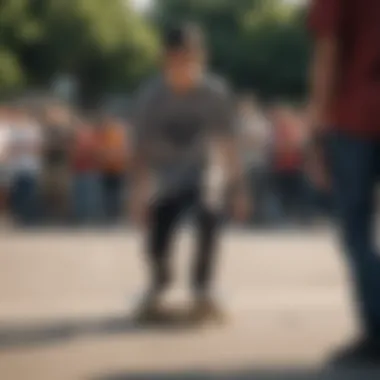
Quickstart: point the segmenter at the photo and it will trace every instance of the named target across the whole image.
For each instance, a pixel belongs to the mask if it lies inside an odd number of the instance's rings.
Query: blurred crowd
[[[108,225],[117,224],[128,219],[128,187],[132,162],[132,125],[126,121],[104,114],[79,115],[61,106],[51,106],[38,113],[25,107],[14,105],[0,105],[0,211],[2,220],[20,225],[87,225],[91,224]],[[294,225],[304,226],[330,214],[331,208],[328,194],[314,188],[308,179],[306,156],[308,139],[305,117],[306,111],[301,107],[293,107],[280,104],[265,106],[252,94],[243,94],[238,103],[238,126],[241,152],[245,167],[247,180],[251,191],[254,207],[250,224],[259,227]]]
[[[248,180],[254,203],[254,211],[251,222],[258,226],[307,226],[331,217],[332,207],[329,190],[322,190],[314,186],[310,178],[310,172],[308,162],[308,148],[310,140],[310,135],[306,118],[307,112],[305,106],[295,106],[282,103],[267,105],[261,104],[254,94],[244,94],[239,101],[239,127],[241,139],[241,148]]]
[[[109,224],[118,223],[125,215],[125,201],[129,159],[128,125],[112,117],[104,115],[75,115],[67,109],[59,106],[52,106],[40,112],[35,112],[24,106],[0,106],[0,208],[3,220],[11,221],[19,225],[39,225],[104,223]]]

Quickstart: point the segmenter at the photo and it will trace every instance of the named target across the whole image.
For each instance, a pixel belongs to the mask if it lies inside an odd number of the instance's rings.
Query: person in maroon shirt
[[[311,124],[314,128],[315,142],[314,168],[315,178],[322,186],[331,185],[335,198],[343,245],[351,271],[361,317],[362,333],[358,341],[343,350],[335,359],[339,362],[380,363],[380,258],[377,254],[375,245],[374,224],[375,209],[374,196],[380,165],[380,0],[314,0],[311,6],[310,26],[315,38],[315,49],[312,70],[312,87],[310,111]]]

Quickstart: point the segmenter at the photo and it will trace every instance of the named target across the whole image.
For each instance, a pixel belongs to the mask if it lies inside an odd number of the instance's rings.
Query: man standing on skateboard
[[[210,167],[209,157],[212,148],[221,159],[219,163],[225,175],[225,181],[233,190],[232,208],[235,218],[242,220],[248,215],[248,202],[235,137],[235,119],[234,102],[228,89],[220,79],[205,72],[206,51],[201,31],[195,25],[184,25],[169,29],[163,36],[164,54],[162,72],[158,77],[144,85],[140,93],[137,106],[136,131],[136,152],[132,194],[131,199],[131,215],[135,222],[147,229],[146,247],[151,274],[151,286],[141,309],[141,317],[153,316],[160,310],[160,297],[171,281],[170,262],[170,250],[174,235],[183,214],[191,208],[196,216],[197,242],[197,249],[192,278],[192,286],[195,302],[194,312],[197,317],[204,318],[217,316],[219,311],[210,294],[210,287],[216,260],[216,244],[219,237],[218,214],[220,214],[220,200],[213,200],[208,187],[210,177],[206,174]]]

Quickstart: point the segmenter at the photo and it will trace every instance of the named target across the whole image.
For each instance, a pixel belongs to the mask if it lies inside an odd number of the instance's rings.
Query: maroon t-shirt
[[[335,96],[332,103],[331,113],[329,118],[334,128],[359,135],[380,138],[380,0],[313,0],[309,21],[311,29],[317,38],[330,37],[336,37],[339,43],[339,65]]]

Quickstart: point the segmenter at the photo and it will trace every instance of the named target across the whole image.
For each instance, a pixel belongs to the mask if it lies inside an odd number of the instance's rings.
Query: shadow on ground
[[[192,329],[195,325],[183,320],[176,323],[163,322],[152,324],[137,324],[131,317],[123,316],[111,316],[102,318],[76,321],[64,321],[52,324],[15,326],[10,324],[0,323],[0,351],[15,349],[33,348],[44,345],[61,344],[71,340],[81,338],[85,336],[121,334],[150,333],[155,330],[165,333],[176,333]],[[100,374],[87,380],[278,380],[380,380],[380,367],[376,368],[345,369],[334,365],[329,365],[320,370],[266,369],[250,369],[232,372],[214,372],[198,370],[164,373],[155,372],[145,373],[133,373],[129,371],[118,373]]]
[[[171,321],[162,321],[154,323],[149,323],[139,324],[134,319],[129,316],[110,316],[97,319],[61,321],[56,323],[28,324],[16,327],[11,323],[0,323],[0,351],[12,349],[23,348],[45,345],[60,344],[72,339],[77,339],[85,336],[121,334],[151,333],[153,331],[161,331],[167,333],[172,333],[181,332],[188,329],[192,329],[194,326],[191,322],[186,320]]]
[[[203,371],[196,371],[177,373],[157,373],[135,374],[131,373],[104,375],[99,377],[95,377],[89,380],[376,380],[380,379],[380,369],[366,370],[331,369],[315,370],[295,370],[289,369],[277,370],[271,369],[255,370],[245,370],[234,372],[223,372],[219,373]]]

